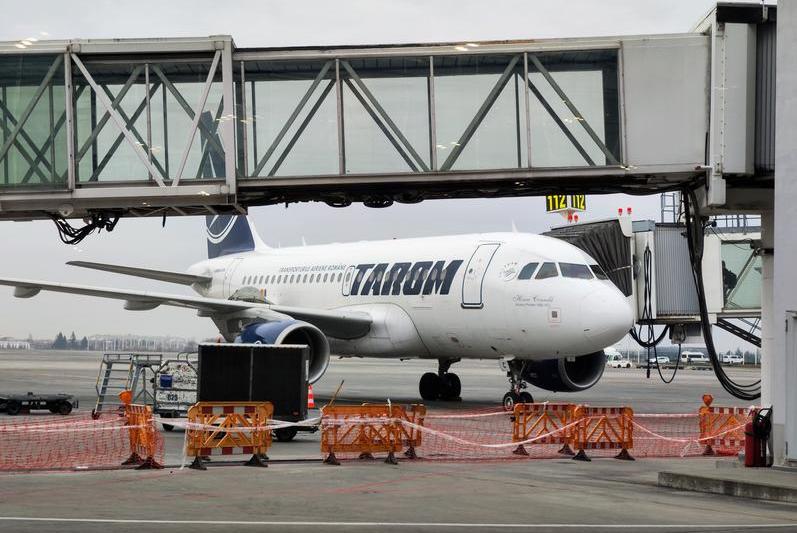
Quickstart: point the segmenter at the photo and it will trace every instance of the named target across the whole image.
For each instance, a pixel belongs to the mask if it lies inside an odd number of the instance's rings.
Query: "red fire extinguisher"
[[[771,430],[771,408],[766,408],[755,411],[753,418],[745,424],[745,459],[744,463],[746,467],[763,467],[768,466],[767,455],[767,444]]]

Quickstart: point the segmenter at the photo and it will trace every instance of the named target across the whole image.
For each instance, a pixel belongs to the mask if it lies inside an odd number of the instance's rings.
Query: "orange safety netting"
[[[131,456],[131,430],[135,431],[142,428],[128,425],[127,418],[114,413],[104,414],[95,419],[89,413],[64,416],[32,416],[4,418],[0,421],[0,471],[21,470],[77,469],[90,468],[117,467]],[[154,432],[155,459],[161,462],[163,458],[163,439],[159,432]]]
[[[568,450],[562,443],[573,443],[583,428],[600,427],[605,421],[593,414],[587,419],[573,420],[563,418],[558,424],[535,424],[534,419],[524,421],[528,428],[534,427],[535,431],[518,432],[513,414],[498,409],[468,412],[438,410],[427,413],[418,424],[399,417],[389,419],[361,417],[348,420],[322,420],[322,432],[335,424],[337,433],[346,431],[346,427],[367,424],[377,425],[396,424],[403,432],[412,431],[421,436],[420,443],[411,452],[420,459],[449,460],[541,458],[563,458]],[[736,444],[713,448],[715,453],[729,455],[738,453],[742,447],[741,441],[724,437],[743,434],[743,423],[727,425],[718,433],[706,434],[699,414],[633,414],[622,420],[630,453],[634,458],[655,457],[682,457],[703,455],[707,442],[731,442]],[[600,448],[587,447],[586,453],[592,457],[615,457],[622,446]],[[351,459],[360,456],[355,450],[334,451],[338,459]],[[395,452],[397,457],[406,456],[409,448],[405,446]]]

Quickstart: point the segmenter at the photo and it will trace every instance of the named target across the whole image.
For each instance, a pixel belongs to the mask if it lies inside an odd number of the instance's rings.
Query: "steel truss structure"
[[[176,215],[244,211],[248,206],[317,199],[339,207],[359,200],[376,207],[428,198],[527,195],[549,192],[648,192],[671,189],[705,174],[698,160],[669,165],[637,158],[626,127],[630,91],[637,90],[623,76],[633,56],[626,57],[623,38],[307,49],[237,49],[229,35],[194,39],[40,41],[20,50],[18,43],[0,44],[0,218],[33,219],[51,216],[81,217],[97,210],[135,216]],[[704,36],[689,35],[660,37],[676,44],[708,46]]]

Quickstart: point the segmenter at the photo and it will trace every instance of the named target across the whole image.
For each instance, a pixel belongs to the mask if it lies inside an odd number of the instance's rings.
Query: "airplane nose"
[[[633,326],[633,317],[630,305],[624,296],[616,289],[612,287],[604,287],[590,293],[583,298],[581,305],[582,328],[585,335],[590,342],[602,347],[610,346],[623,338]]]

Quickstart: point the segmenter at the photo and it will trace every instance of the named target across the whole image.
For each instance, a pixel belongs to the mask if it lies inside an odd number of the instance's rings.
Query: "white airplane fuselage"
[[[362,311],[374,319],[369,332],[363,337],[348,340],[329,338],[334,355],[400,358],[509,358],[537,360],[572,357],[596,352],[620,340],[632,326],[632,312],[628,301],[612,282],[584,272],[584,266],[596,265],[595,261],[577,247],[553,238],[523,233],[494,233],[308,246],[251,251],[209,259],[190,266],[189,273],[213,278],[211,283],[193,286],[202,297],[229,298],[245,287],[256,289],[265,300],[279,305],[342,311]],[[538,274],[545,263],[555,264],[555,276],[546,278]],[[577,269],[561,265],[581,265]],[[537,262],[535,269],[526,266]]]

